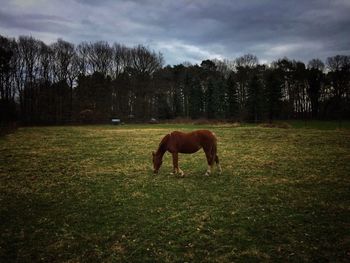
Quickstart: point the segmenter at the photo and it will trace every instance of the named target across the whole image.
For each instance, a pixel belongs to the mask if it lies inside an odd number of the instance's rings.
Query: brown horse
[[[208,169],[204,175],[210,175],[213,166],[215,162],[219,168],[221,174],[221,167],[219,163],[219,159],[217,155],[217,140],[214,134],[207,130],[198,130],[189,133],[185,133],[177,131],[172,132],[163,137],[159,145],[157,152],[152,152],[153,157],[153,161],[154,173],[156,174],[162,164],[162,160],[163,156],[166,151],[170,152],[172,154],[173,162],[173,168],[174,174],[178,173],[183,177],[184,173],[178,166],[178,153],[186,153],[188,154],[197,152],[199,149],[203,148],[206,156],[208,165]]]

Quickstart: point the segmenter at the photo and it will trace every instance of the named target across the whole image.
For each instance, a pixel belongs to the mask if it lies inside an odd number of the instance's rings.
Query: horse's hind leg
[[[212,151],[207,149],[204,149],[208,165],[208,168],[205,174],[207,176],[209,176],[211,173],[212,169],[215,159],[215,155],[212,155]]]
[[[219,172],[221,175],[222,171],[221,165],[220,165],[218,156],[215,154],[215,159],[216,165],[217,165],[219,169]]]
[[[219,170],[220,175],[222,173],[222,169],[220,163],[219,164],[219,159],[217,155],[217,146],[216,142],[215,142],[212,149],[212,154],[214,158],[216,164]]]

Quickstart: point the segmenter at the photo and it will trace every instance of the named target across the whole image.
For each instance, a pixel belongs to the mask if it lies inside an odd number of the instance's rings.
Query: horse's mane
[[[170,137],[170,134],[166,134],[168,135],[164,136],[160,143],[158,148],[157,153],[163,153],[165,152],[167,148],[167,144]]]

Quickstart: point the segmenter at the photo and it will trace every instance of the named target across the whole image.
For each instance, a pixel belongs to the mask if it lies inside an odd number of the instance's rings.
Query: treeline
[[[12,39],[0,36],[0,99],[1,123],[19,121],[24,124],[61,124],[75,122],[107,122],[113,117],[129,120],[147,121],[151,118],[168,119],[179,117],[190,118],[205,118],[252,121],[257,122],[278,119],[306,118],[333,119],[350,118],[350,56],[339,55],[327,58],[325,63],[318,59],[313,59],[306,65],[302,62],[283,58],[276,60],[269,65],[259,64],[256,56],[248,54],[233,60],[203,60],[200,65],[183,64],[165,67],[162,55],[143,46],[129,47],[116,43],[112,45],[102,41],[93,43],[83,42],[76,46],[61,39],[50,45],[32,37],[22,36],[17,39]]]

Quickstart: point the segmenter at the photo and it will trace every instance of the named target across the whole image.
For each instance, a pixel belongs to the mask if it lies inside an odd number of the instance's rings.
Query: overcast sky
[[[255,54],[263,64],[285,56],[306,62],[313,58],[325,59],[336,54],[350,55],[350,0],[248,0],[244,1],[214,0],[133,0],[128,1],[106,0],[63,0],[59,1],[39,0],[0,0],[0,34],[9,37],[17,37],[21,35],[30,35],[49,44],[60,38],[77,44],[83,41],[96,41],[103,40],[111,43],[116,42],[130,46],[142,44],[163,54],[166,64],[177,64],[185,61],[197,63],[205,59],[232,59],[247,53]]]

